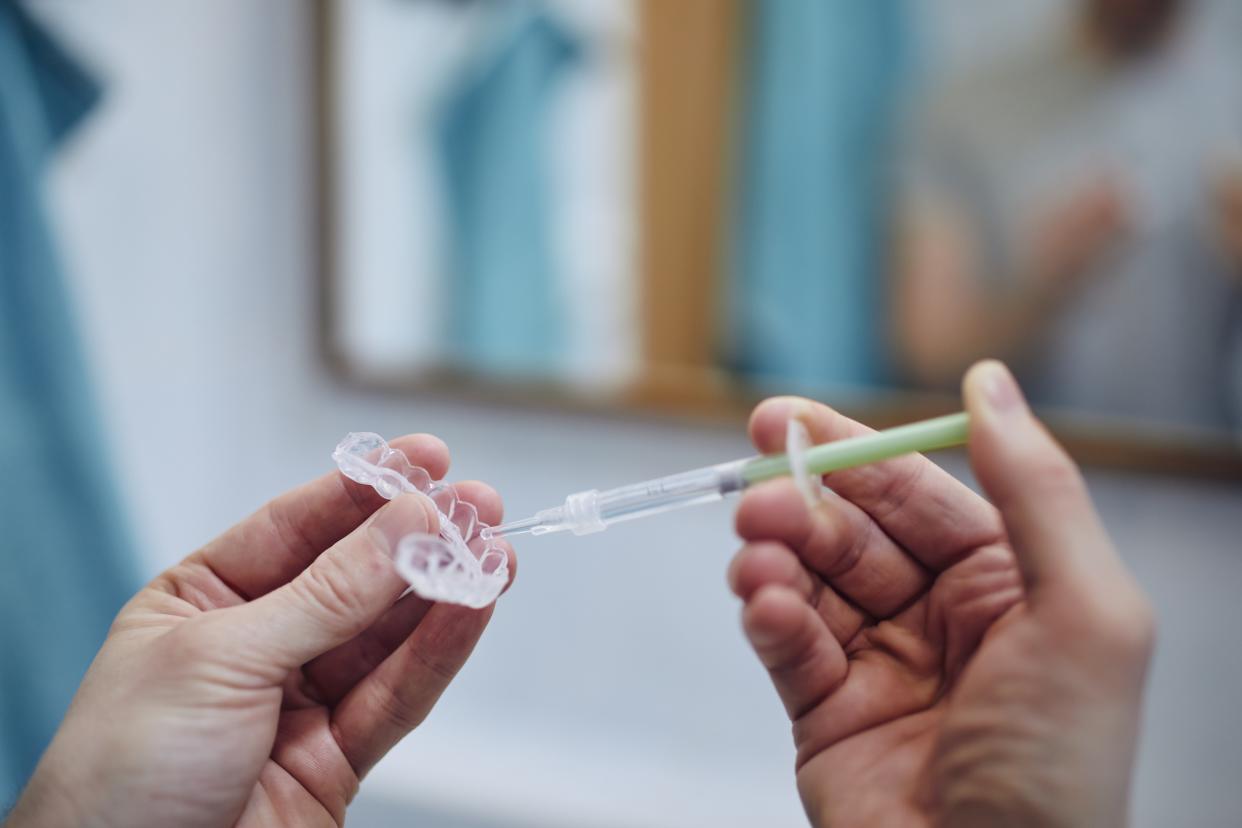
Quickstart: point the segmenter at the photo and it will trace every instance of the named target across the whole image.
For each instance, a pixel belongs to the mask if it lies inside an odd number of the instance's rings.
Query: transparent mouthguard
[[[402,451],[392,448],[376,433],[349,433],[337,446],[332,456],[342,474],[358,483],[371,486],[383,497],[390,500],[403,493],[421,493],[431,500],[439,513],[440,535],[410,534],[399,540],[394,557],[395,568],[418,595],[426,599],[482,608],[494,602],[509,580],[508,559],[504,549],[490,539],[490,527],[479,520],[475,506],[459,499],[452,487],[441,481],[433,481],[426,470],[411,463]]]

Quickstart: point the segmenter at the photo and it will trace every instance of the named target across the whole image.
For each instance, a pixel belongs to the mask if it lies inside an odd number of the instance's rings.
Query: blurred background
[[[517,515],[555,504],[571,491],[616,485],[746,454],[744,411],[764,393],[805,392],[880,424],[950,410],[961,369],[984,354],[1006,357],[1087,470],[1106,524],[1155,601],[1162,623],[1134,797],[1136,825],[1236,825],[1242,760],[1242,669],[1233,635],[1242,570],[1242,74],[1242,6],[1230,0],[873,0],[270,0],[0,0],[0,457],[7,472],[0,504],[0,806],[13,801],[116,611],[137,586],[279,492],[329,468],[331,447],[348,430],[437,432],[453,449],[452,479],[489,479]],[[722,573],[735,547],[727,503],[615,528],[591,539],[540,538],[518,545],[522,573],[473,658],[430,719],[367,779],[350,824],[456,826],[801,825],[787,721],[742,638]],[[936,458],[969,481],[962,456]]]

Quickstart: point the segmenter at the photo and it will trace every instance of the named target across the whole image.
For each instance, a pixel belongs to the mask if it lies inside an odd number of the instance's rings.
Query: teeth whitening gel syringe
[[[763,481],[790,474],[800,486],[818,485],[817,476],[914,452],[926,452],[965,444],[968,433],[968,415],[963,412],[809,447],[804,427],[792,419],[786,453],[737,460],[604,491],[590,490],[569,495],[563,505],[537,512],[533,517],[513,521],[483,530],[492,538],[528,533],[536,535],[567,531],[582,535],[601,531],[613,523],[653,515],[697,504],[712,502]]]

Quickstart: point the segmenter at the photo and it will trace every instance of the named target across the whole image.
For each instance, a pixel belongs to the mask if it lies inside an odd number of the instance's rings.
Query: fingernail
[[[765,648],[770,647],[780,642],[784,638],[780,634],[769,629],[761,627],[757,628],[753,627],[746,630],[752,645],[758,648]]]
[[[400,540],[408,535],[417,533],[424,534],[437,532],[439,527],[434,524],[434,508],[426,497],[420,494],[403,494],[383,506],[371,517],[367,532],[378,549],[389,556],[393,556]]]
[[[997,361],[990,361],[984,364],[984,372],[981,378],[984,397],[989,407],[996,413],[1007,416],[1019,413],[1025,410],[1026,404],[1021,391],[1009,370],[1004,364]]]

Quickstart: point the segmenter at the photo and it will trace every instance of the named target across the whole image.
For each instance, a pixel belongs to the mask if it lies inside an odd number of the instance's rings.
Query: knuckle
[[[374,703],[378,717],[403,734],[413,731],[425,720],[428,711],[421,706],[417,706],[402,698],[396,693],[389,691],[375,693]]]
[[[890,467],[902,469],[900,473],[888,475],[884,480],[878,498],[878,505],[874,507],[877,520],[882,522],[890,517],[901,513],[919,490],[928,467],[923,463],[910,463]]]
[[[219,626],[219,614],[215,612],[208,612],[185,619],[169,634],[170,657],[174,663],[195,665],[211,660],[226,650]]]
[[[744,598],[751,579],[750,575],[757,555],[757,549],[761,548],[762,542],[747,542],[736,553],[729,564],[726,575],[727,582],[734,593]]]
[[[829,511],[826,507],[819,510],[809,537],[805,545],[806,552],[817,558],[821,575],[829,580],[844,576],[855,569],[862,560],[876,525],[871,522],[853,521],[838,511]]]
[[[1146,659],[1150,657],[1155,648],[1158,635],[1158,622],[1156,613],[1149,600],[1144,598],[1142,602],[1142,609],[1136,624],[1136,630],[1137,636],[1134,642],[1136,653]]]
[[[735,513],[735,532],[744,540],[752,541],[778,537],[787,528],[773,519],[773,515],[786,513],[789,502],[802,502],[795,486],[787,477],[763,482],[751,488],[744,493]]]
[[[750,491],[744,493],[734,513],[734,532],[744,540],[750,540],[750,525],[753,520],[753,515],[757,512],[756,505],[756,499],[759,494],[760,487],[756,487]]]
[[[1156,635],[1156,615],[1149,598],[1134,584],[1127,584],[1112,593],[1107,600],[1097,602],[1091,616],[1091,623],[1099,643],[1110,653],[1129,661],[1146,661],[1154,647]]]
[[[1055,447],[1047,447],[1031,453],[1023,465],[1025,469],[1026,485],[1036,489],[1038,493],[1079,495],[1085,493],[1085,484],[1078,468],[1067,454]]]
[[[750,560],[781,561],[794,558],[795,554],[789,545],[780,540],[772,539],[764,539],[747,543],[738,554],[739,558]]]
[[[456,675],[460,666],[459,662],[443,654],[432,652],[411,642],[406,645],[413,662],[434,679],[434,684],[441,686],[447,686]]]
[[[736,554],[730,564],[727,575],[727,582],[734,593],[745,601],[765,584],[773,582],[793,584],[796,580],[796,569],[800,565],[794,552],[785,543],[775,540],[760,540],[746,543]]]
[[[794,638],[790,641],[764,649],[756,645],[755,649],[774,679],[778,680],[797,677],[810,672],[820,654],[811,643]]]
[[[1125,611],[1126,621],[1124,625],[1119,625],[1114,633],[1119,651],[1132,657],[1146,659],[1154,648],[1156,633],[1155,612],[1150,600],[1135,587],[1132,594],[1127,598]]]
[[[733,557],[728,564],[725,575],[725,581],[731,591],[736,595],[741,596],[741,585],[739,581],[742,567],[746,558],[746,553],[747,549],[744,545]]]
[[[335,555],[324,555],[291,582],[291,590],[296,600],[316,615],[338,618],[348,618],[357,615],[362,606],[362,600],[351,573]]]

